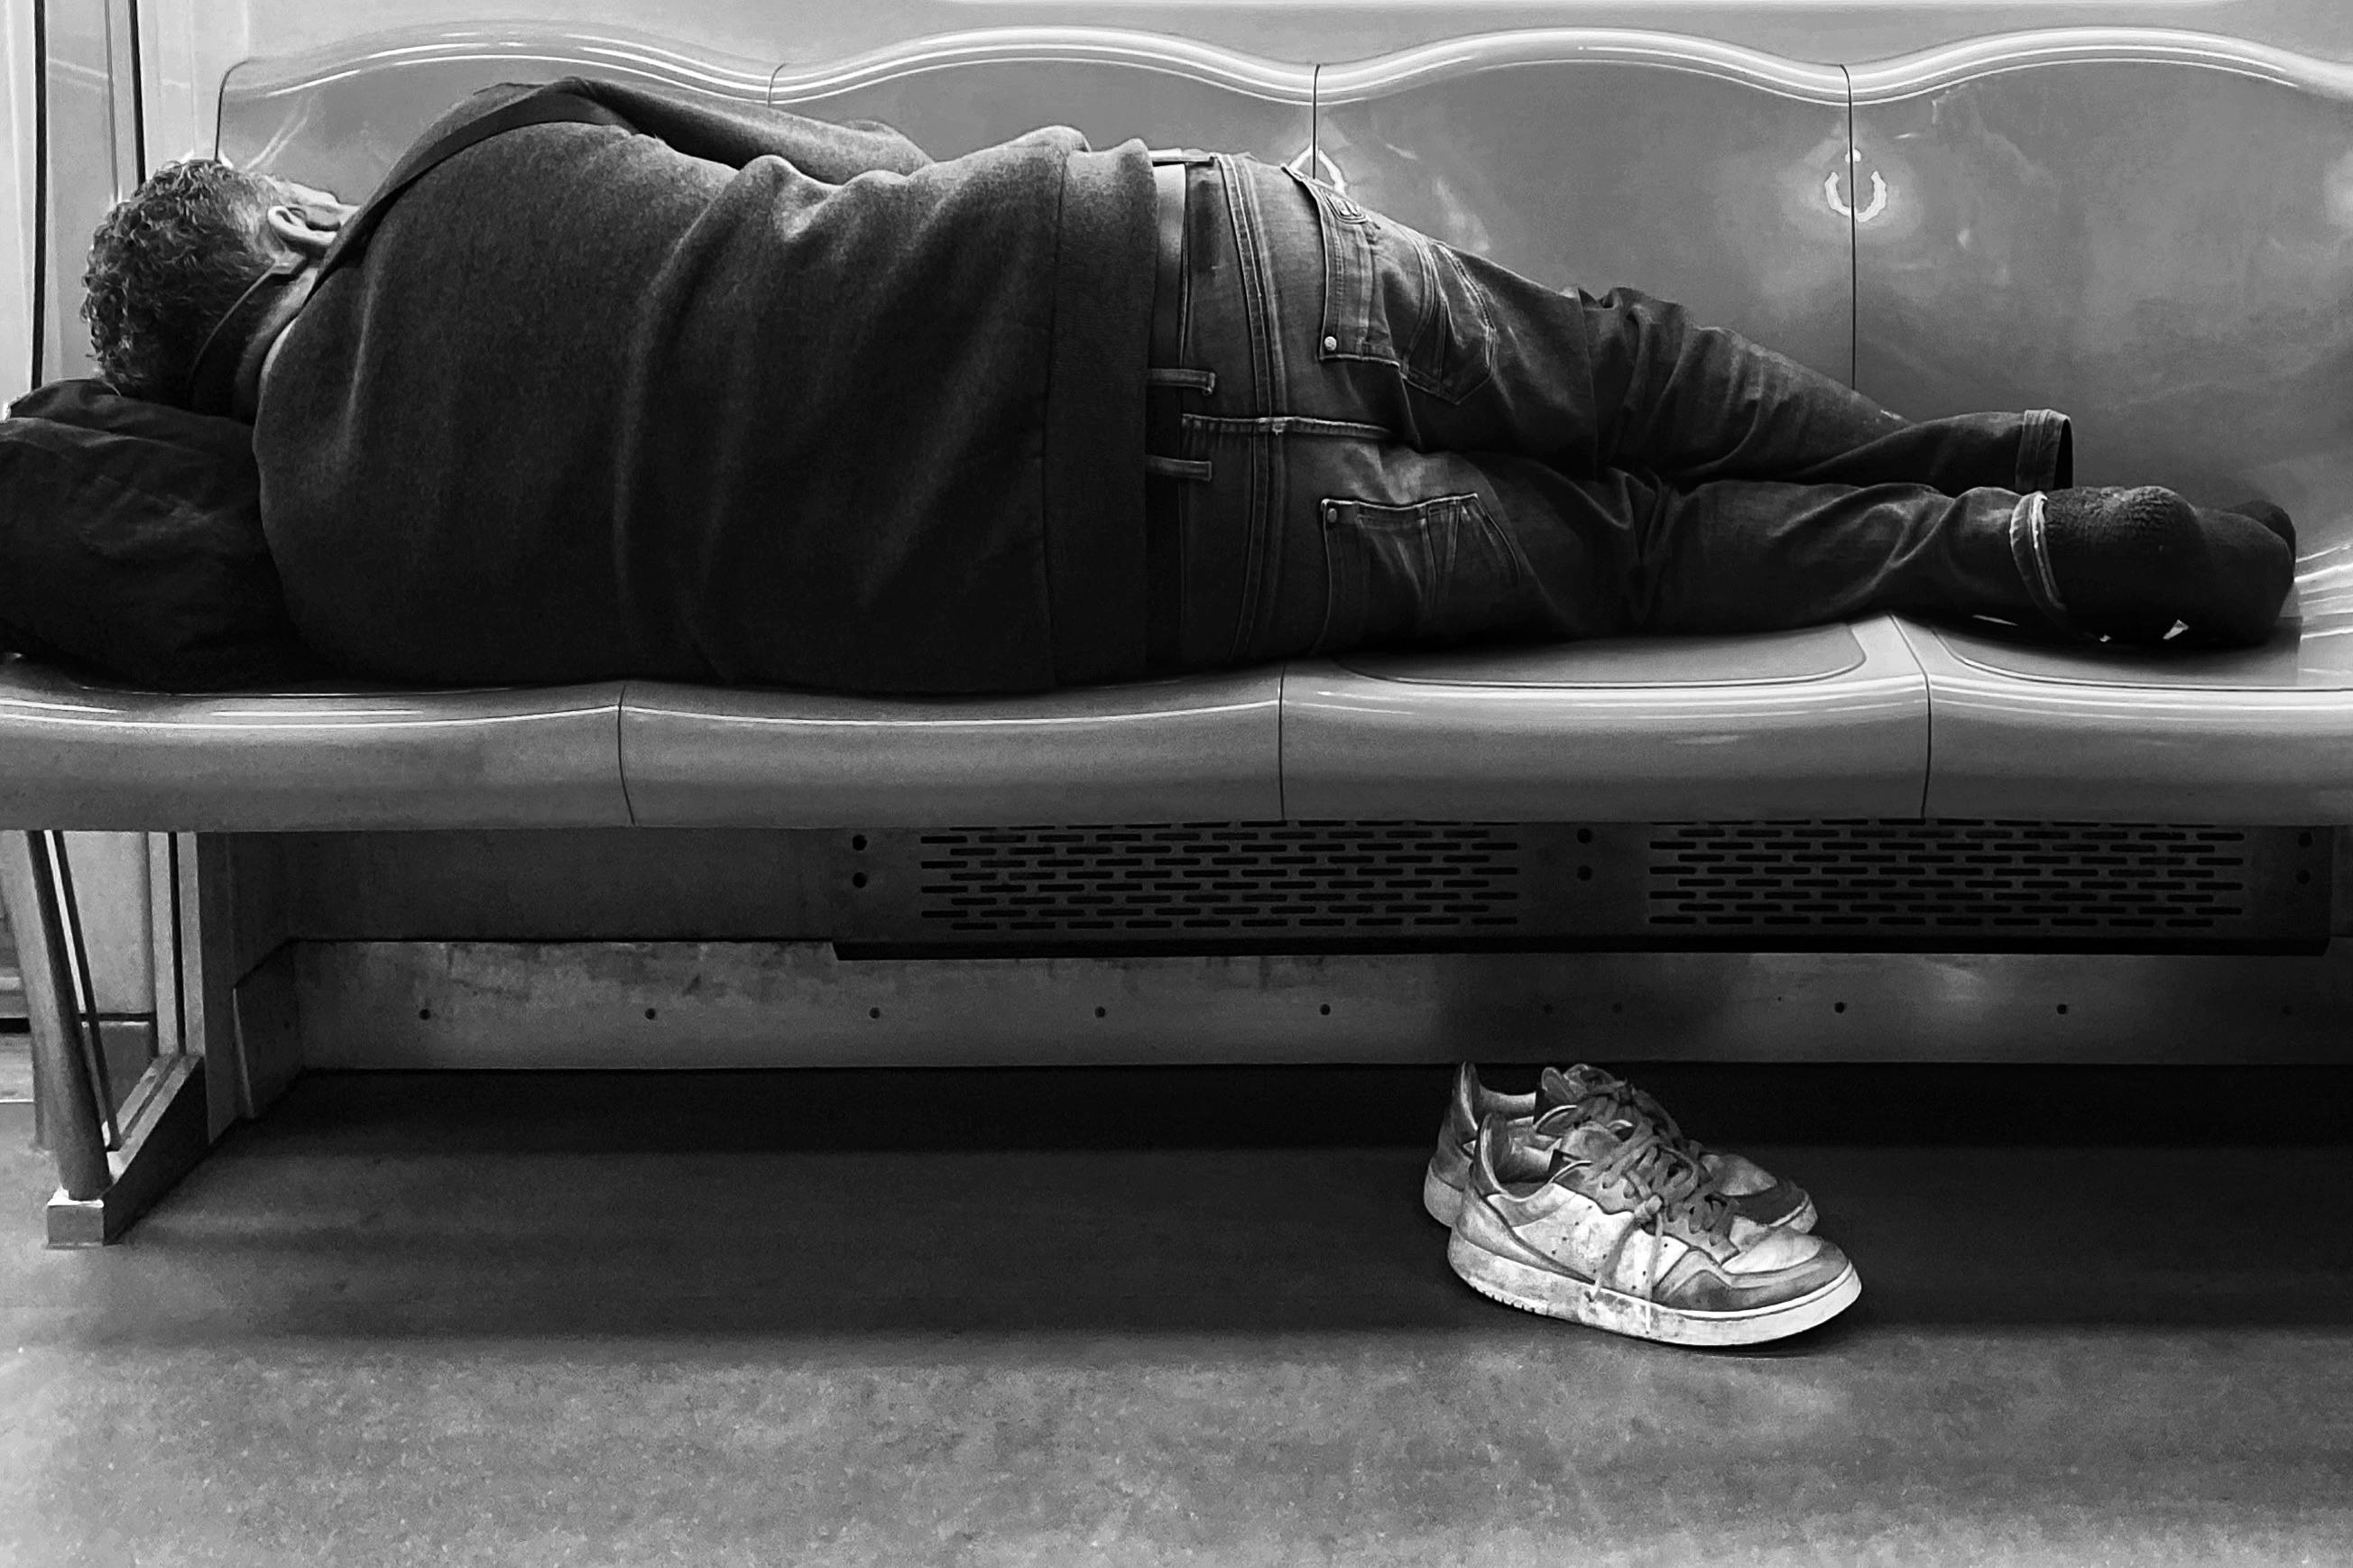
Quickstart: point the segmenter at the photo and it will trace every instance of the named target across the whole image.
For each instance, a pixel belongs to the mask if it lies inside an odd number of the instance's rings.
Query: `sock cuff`
[[[2059,630],[2073,635],[2080,632],[2061,595],[2049,555],[2047,538],[2047,500],[2045,492],[2037,490],[2021,495],[2012,510],[2008,530],[2010,552],[2028,594],[2037,609]]]

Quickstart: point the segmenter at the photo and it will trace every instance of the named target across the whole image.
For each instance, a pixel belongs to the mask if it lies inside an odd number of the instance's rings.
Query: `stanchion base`
[[[209,1147],[202,1058],[183,1055],[159,1065],[152,1089],[146,1089],[126,1130],[125,1146],[108,1156],[114,1178],[106,1191],[95,1197],[75,1200],[59,1189],[46,1206],[47,1245],[54,1248],[96,1247],[115,1241],[205,1155]]]

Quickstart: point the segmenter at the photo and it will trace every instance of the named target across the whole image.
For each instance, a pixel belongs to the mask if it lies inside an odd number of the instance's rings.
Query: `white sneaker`
[[[1710,1149],[1683,1132],[1660,1103],[1646,1092],[1600,1068],[1583,1064],[1545,1070],[1536,1092],[1521,1095],[1504,1094],[1482,1085],[1473,1063],[1461,1064],[1434,1152],[1425,1172],[1424,1207],[1440,1223],[1451,1226],[1461,1205],[1477,1129],[1489,1114],[1525,1120],[1564,1107],[1579,1107],[1585,1119],[1606,1121],[1636,1113],[1661,1128],[1666,1142],[1701,1163],[1713,1184],[1733,1202],[1736,1213],[1757,1224],[1810,1232],[1817,1222],[1816,1205],[1802,1187],[1768,1173],[1744,1155]]]
[[[1455,1272],[1482,1293],[1513,1307],[1663,1342],[1711,1346],[1749,1344],[1780,1338],[1825,1322],[1860,1297],[1860,1277],[1840,1248],[1820,1237],[1746,1220],[1710,1181],[1703,1165],[1673,1146],[1657,1126],[1641,1119],[1608,1123],[1586,1121],[1571,1106],[1524,1122],[1492,1115],[1480,1127],[1447,1257]]]

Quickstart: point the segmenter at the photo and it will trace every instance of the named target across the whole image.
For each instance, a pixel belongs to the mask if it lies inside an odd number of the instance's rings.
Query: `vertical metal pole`
[[[126,0],[121,17],[110,16],[110,34],[119,22],[126,42],[127,64],[111,72],[119,102],[127,92],[132,129],[132,154],[124,193],[142,181],[148,172],[144,100],[144,76],[142,60],[139,0]],[[113,53],[111,37],[110,54]]]
[[[47,0],[32,0],[33,39],[32,58],[34,113],[33,191],[33,242],[31,258],[31,348],[28,386],[39,386],[44,378],[47,331],[49,211],[47,43]]]
[[[107,1148],[120,1148],[121,1140],[114,1111],[117,1100],[106,1055],[100,1010],[64,835],[55,831],[44,833],[47,865],[52,874],[52,907],[63,916],[61,925],[70,963],[73,989],[69,1000],[83,1043]]]
[[[61,916],[46,855],[29,832],[0,832],[0,894],[4,894],[18,937],[18,955],[40,1086],[45,1095],[44,1121],[58,1173],[59,1186],[69,1199],[85,1200],[101,1196],[113,1180],[93,1084],[80,1045],[80,1020],[72,998]]]

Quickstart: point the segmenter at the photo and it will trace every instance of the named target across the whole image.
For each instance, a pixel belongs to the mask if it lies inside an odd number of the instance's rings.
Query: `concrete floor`
[[[1754,1353],[1678,1352],[1494,1308],[1453,1280],[1416,1190],[1444,1075],[1415,1072],[821,1074],[688,1078],[313,1077],[223,1146],[117,1249],[68,1255],[37,1246],[47,1163],[27,1151],[29,1107],[0,1104],[0,1563],[32,1565],[1016,1563],[2353,1563],[2353,1273],[2344,1199],[2350,1076],[1661,1070],[1643,1075],[1694,1123],[1806,1182],[1866,1279],[1862,1303],[1827,1329]]]

